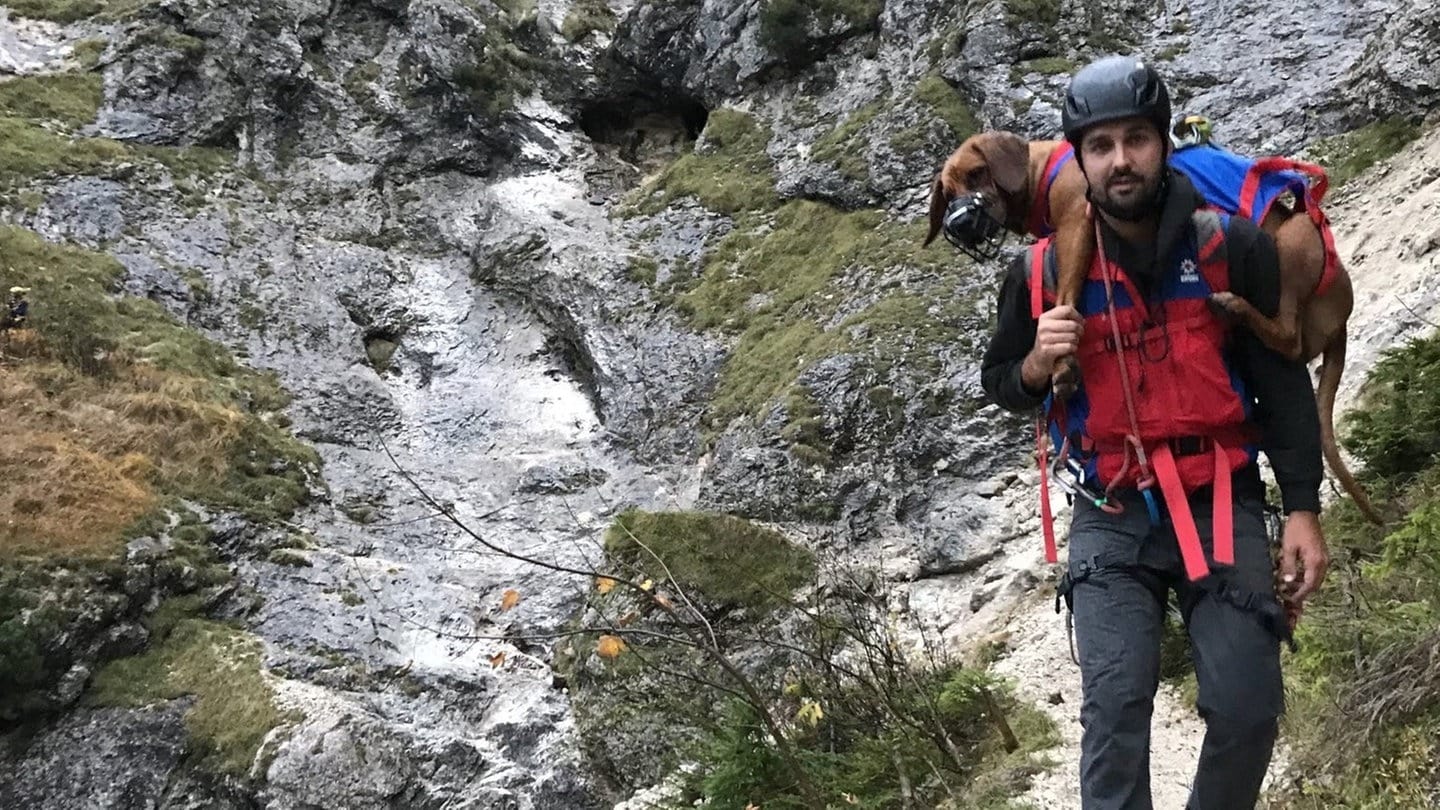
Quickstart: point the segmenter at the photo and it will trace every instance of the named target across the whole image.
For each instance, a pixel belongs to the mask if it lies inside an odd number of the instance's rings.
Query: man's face
[[[1084,172],[1089,183],[1091,200],[1103,211],[1123,220],[1138,220],[1151,213],[1162,181],[1165,158],[1165,144],[1160,134],[1149,120],[1136,117],[1098,124],[1092,127],[1084,134],[1080,145]]]

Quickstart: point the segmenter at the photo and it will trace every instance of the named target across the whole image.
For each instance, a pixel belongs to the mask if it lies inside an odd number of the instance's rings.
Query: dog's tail
[[[1383,525],[1384,521],[1375,509],[1364,491],[1355,480],[1342,459],[1336,442],[1333,419],[1335,401],[1344,367],[1346,348],[1346,335],[1343,328],[1324,350],[1317,392],[1323,454],[1330,469],[1364,515],[1378,525]]]

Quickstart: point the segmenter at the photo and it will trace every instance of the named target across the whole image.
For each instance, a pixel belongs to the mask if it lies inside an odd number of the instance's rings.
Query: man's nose
[[[1117,170],[1129,169],[1131,162],[1131,153],[1124,144],[1116,144],[1113,155],[1113,168]]]

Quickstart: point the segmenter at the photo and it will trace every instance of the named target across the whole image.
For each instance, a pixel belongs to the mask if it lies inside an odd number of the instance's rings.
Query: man
[[[1087,181],[1102,243],[1077,307],[1051,306],[1036,318],[1031,284],[1053,278],[1053,248],[1038,244],[1014,263],[1000,289],[997,328],[983,360],[982,379],[987,394],[1008,411],[1031,412],[1045,404],[1056,448],[1069,453],[1083,474],[1069,534],[1069,562],[1059,590],[1071,607],[1082,678],[1081,804],[1084,810],[1151,809],[1149,740],[1166,598],[1174,588],[1191,640],[1199,686],[1198,707],[1207,727],[1188,810],[1253,809],[1271,756],[1283,703],[1278,644],[1290,631],[1273,587],[1274,572],[1263,516],[1265,492],[1255,461],[1257,442],[1271,460],[1286,515],[1280,568],[1293,585],[1292,610],[1321,585],[1328,559],[1318,519],[1321,470],[1318,414],[1306,367],[1266,350],[1253,336],[1220,320],[1206,297],[1222,285],[1273,317],[1279,305],[1279,269],[1274,243],[1246,218],[1196,212],[1204,202],[1187,177],[1168,168],[1170,105],[1168,91],[1155,71],[1133,58],[1111,56],[1076,73],[1067,92],[1062,125]],[[1079,359],[1080,390],[1062,404],[1047,397],[1054,360],[1068,355]]]
[[[29,292],[29,288],[14,286],[10,290],[10,298],[8,302],[7,313],[4,325],[5,329],[20,329],[25,327],[28,316],[29,303],[25,296]]]

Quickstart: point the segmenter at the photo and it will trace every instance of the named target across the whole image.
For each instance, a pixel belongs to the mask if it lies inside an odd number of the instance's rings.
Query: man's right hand
[[[1049,389],[1050,376],[1056,360],[1073,354],[1077,351],[1083,328],[1083,320],[1074,306],[1056,306],[1045,311],[1037,321],[1035,344],[1023,362],[1021,371],[1023,384],[1029,391],[1045,391]]]

